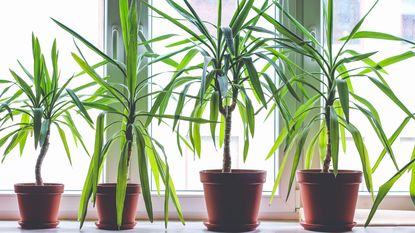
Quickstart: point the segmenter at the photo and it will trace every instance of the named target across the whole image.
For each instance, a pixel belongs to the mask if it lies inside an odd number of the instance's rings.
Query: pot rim
[[[15,193],[19,194],[26,193],[41,193],[56,194],[60,194],[64,192],[64,184],[58,183],[44,183],[44,185],[37,185],[34,183],[17,183],[14,185],[14,189]]]
[[[329,173],[324,173],[319,169],[310,169],[308,170],[299,170],[296,172],[297,182],[301,184],[317,184],[321,185],[326,184],[360,184],[362,181],[362,172],[357,170],[339,170],[336,177],[331,169]]]
[[[224,184],[228,185],[239,184],[261,184],[265,183],[266,179],[266,171],[262,170],[238,169],[232,169],[230,173],[224,173],[219,169],[213,169],[211,170],[202,170],[199,172],[200,176],[200,181],[204,184],[219,184],[217,185]]]
[[[117,183],[99,183],[97,186],[97,194],[114,194],[115,196],[116,191],[116,187]],[[127,187],[126,192],[128,194],[134,194],[141,193],[141,185],[136,183],[127,183]]]
[[[199,173],[202,174],[215,174],[232,175],[236,175],[253,174],[266,174],[266,171],[264,170],[246,169],[231,169],[231,172],[229,173],[223,173],[221,169],[208,169],[206,170],[200,170]]]
[[[300,169],[302,170],[297,170],[297,173],[308,174],[314,174],[329,175],[333,175],[333,170],[329,170],[329,172],[327,173],[323,173],[321,169]],[[358,170],[351,170],[343,169],[339,169],[338,172],[338,174],[344,174],[342,175],[351,174],[362,174],[362,171]]]

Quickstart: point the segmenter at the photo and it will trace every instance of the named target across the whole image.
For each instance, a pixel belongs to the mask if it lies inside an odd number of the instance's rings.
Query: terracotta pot
[[[135,217],[136,219],[136,212],[139,194],[141,190],[139,184],[128,184],[127,187],[125,200],[124,204],[122,225],[118,229],[117,223],[116,200],[116,183],[106,183],[104,184],[98,184],[97,189],[96,204],[98,216],[98,222],[96,222],[96,226],[100,229],[112,230],[125,229],[132,229],[136,224]]]
[[[204,223],[208,230],[219,231],[232,231],[234,232],[249,231],[256,229],[259,224],[258,219],[258,213],[261,200],[263,184],[266,179],[266,171],[256,170],[234,170],[230,173],[222,173],[221,170],[205,170],[200,172],[200,178],[204,188],[205,200],[208,213],[208,220]]]
[[[338,231],[349,231],[355,226],[354,215],[358,196],[359,186],[362,180],[362,171],[340,170],[336,178],[332,172],[322,174],[321,170],[301,170],[297,172],[297,180],[299,184],[304,213],[304,222],[300,223],[305,229],[310,230],[331,232]]]
[[[23,228],[28,229],[37,229],[54,228],[59,224],[58,215],[61,197],[64,190],[64,184],[46,183],[42,186],[31,183],[20,183],[14,185],[15,193],[16,193],[19,207],[20,217],[19,225]]]

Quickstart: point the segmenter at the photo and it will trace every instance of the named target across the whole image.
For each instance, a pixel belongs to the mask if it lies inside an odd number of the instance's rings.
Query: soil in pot
[[[20,215],[19,225],[25,229],[36,229],[55,228],[58,224],[58,215],[61,197],[64,190],[64,184],[46,183],[43,186],[32,183],[21,183],[14,186],[17,197]]]
[[[239,170],[234,170],[230,173],[222,173],[221,170],[208,170],[200,171],[200,179],[203,184],[206,204],[208,213],[208,220],[204,223],[208,230],[219,231],[228,231],[235,232],[250,231],[255,229],[259,226],[258,217],[258,213],[260,205],[263,185],[266,179],[266,171],[256,170]]]
[[[355,226],[354,217],[359,188],[362,178],[362,172],[349,170],[339,170],[338,175],[335,177],[331,170],[329,173],[322,173],[321,170],[301,170],[297,172],[297,180],[299,184],[304,213],[304,222],[300,223],[306,230],[310,230],[330,232],[341,231],[349,231]]]
[[[124,204],[122,225],[118,229],[117,223],[116,200],[116,183],[106,183],[104,184],[98,184],[97,189],[96,204],[98,216],[98,220],[95,225],[100,229],[113,230],[119,230],[132,229],[136,224],[136,212],[139,194],[142,190],[138,184],[128,184],[127,187],[125,200]]]

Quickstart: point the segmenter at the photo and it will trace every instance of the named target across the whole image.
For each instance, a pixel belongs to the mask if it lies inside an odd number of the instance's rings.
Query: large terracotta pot
[[[97,189],[96,204],[98,216],[98,222],[96,222],[96,226],[100,229],[113,230],[122,229],[132,229],[136,224],[136,212],[139,194],[141,190],[139,184],[128,184],[127,187],[125,200],[124,204],[122,225],[118,229],[117,223],[116,200],[116,183],[106,183],[104,184],[98,184]]]
[[[20,215],[20,221],[18,222],[21,227],[25,229],[37,229],[54,228],[59,224],[58,215],[61,197],[61,196],[64,191],[64,184],[46,183],[42,186],[31,183],[20,183],[15,185],[14,188],[17,197]]]
[[[356,224],[354,221],[354,215],[358,196],[359,186],[362,180],[362,171],[340,170],[336,178],[332,172],[322,174],[321,170],[301,170],[297,172],[297,180],[299,184],[304,213],[304,221],[300,223],[305,229],[310,230],[331,232],[338,231],[350,231]]]
[[[208,220],[204,223],[208,230],[221,231],[230,231],[234,232],[249,231],[256,229],[259,224],[258,219],[258,213],[261,200],[263,184],[266,179],[266,171],[256,170],[234,170],[230,173],[222,173],[221,170],[205,170],[200,172],[200,178],[204,188],[205,200],[208,213]]]

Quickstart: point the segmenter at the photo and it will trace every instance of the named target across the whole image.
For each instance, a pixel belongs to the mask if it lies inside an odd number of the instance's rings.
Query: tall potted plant
[[[120,0],[119,3],[122,32],[124,46],[125,62],[118,61],[105,54],[77,33],[58,21],[54,20],[60,27],[67,31],[101,57],[110,65],[114,66],[123,78],[124,83],[112,83],[101,77],[88,63],[80,51],[80,56],[73,52],[72,56],[79,65],[105,92],[102,98],[111,100],[112,104],[103,105],[92,102],[78,103],[81,105],[103,110],[97,119],[96,126],[95,146],[88,173],[83,188],[78,217],[82,228],[86,216],[88,203],[91,198],[93,203],[97,205],[98,215],[97,227],[104,229],[131,229],[136,225],[135,216],[138,197],[138,193],[142,192],[149,220],[153,222],[153,212],[148,163],[156,182],[157,190],[160,191],[160,176],[165,188],[165,222],[167,227],[168,215],[168,204],[170,199],[173,203],[180,219],[184,224],[182,212],[170,174],[166,156],[162,145],[155,140],[148,132],[144,122],[146,117],[168,118],[203,123],[211,122],[200,118],[194,118],[150,113],[146,111],[145,106],[139,106],[138,102],[145,99],[155,93],[144,93],[149,82],[149,77],[140,80],[139,77],[143,75],[148,65],[145,60],[148,56],[155,57],[151,52],[143,53],[138,50],[143,45],[149,45],[146,41],[139,42],[143,35],[139,28],[139,14],[137,10],[140,3],[136,0]],[[118,169],[117,182],[99,184],[101,171],[109,149],[116,140],[120,143],[121,148]],[[132,156],[137,156],[139,173],[140,185],[129,183],[128,173]],[[105,117],[109,115],[120,116],[120,120],[105,126]],[[110,128],[115,129],[115,134],[107,136],[108,140],[104,140],[105,132]],[[169,56],[165,56],[155,59],[161,62]],[[112,57],[117,57],[115,50]],[[133,147],[137,149],[133,155]],[[160,152],[164,153],[164,157],[160,156]]]
[[[283,43],[278,42],[281,46],[289,48],[302,55],[312,58],[321,70],[317,75],[305,70],[294,80],[313,89],[314,94],[298,107],[293,117],[281,132],[268,156],[271,157],[275,150],[285,142],[283,162],[290,156],[290,151],[295,144],[295,150],[289,183],[290,191],[301,157],[304,151],[305,170],[297,170],[297,180],[299,184],[304,211],[304,221],[300,224],[306,229],[324,231],[341,231],[350,230],[356,224],[353,220],[359,187],[362,179],[362,171],[338,170],[339,150],[341,143],[345,148],[345,130],[351,134],[360,157],[364,177],[367,190],[373,194],[372,171],[368,153],[360,131],[353,125],[349,116],[350,111],[360,112],[366,117],[376,133],[385,150],[399,170],[390,142],[382,127],[378,111],[370,102],[354,92],[352,84],[353,78],[366,78],[409,116],[413,117],[411,113],[392,91],[383,76],[386,66],[414,56],[413,52],[398,55],[380,62],[375,62],[371,58],[376,52],[362,54],[352,50],[346,49],[349,42],[358,32],[365,19],[375,6],[377,1],[355,26],[346,38],[338,51],[333,49],[333,0],[324,1],[324,15],[323,20],[327,42],[322,45],[306,28],[282,8],[278,1],[273,1],[283,14],[301,35],[298,35],[276,20],[261,9],[254,9],[273,25],[276,31],[287,38]],[[317,144],[319,148],[322,169],[310,169]],[[275,35],[275,31],[269,31],[262,28],[253,28],[253,30]],[[280,178],[286,163],[282,163],[279,170]],[[280,179],[276,179],[273,191],[274,195]],[[313,82],[325,87],[321,91]],[[317,133],[311,133],[313,128],[317,129]]]
[[[15,184],[15,190],[18,199],[20,214],[20,224],[22,228],[55,228],[58,224],[58,213],[61,196],[64,190],[64,184],[43,182],[41,170],[43,161],[47,153],[51,139],[50,134],[53,126],[58,131],[69,161],[71,163],[70,149],[68,145],[63,125],[70,130],[76,140],[79,140],[85,149],[82,137],[72,119],[70,110],[74,107],[71,101],[79,101],[74,93],[84,88],[74,90],[66,89],[75,75],[62,83],[59,75],[58,60],[58,53],[56,40],[53,44],[51,52],[52,69],[48,69],[46,61],[42,52],[38,38],[32,35],[33,66],[33,73],[29,72],[19,61],[20,66],[27,77],[23,78],[14,71],[9,70],[13,79],[5,82],[11,84],[7,89],[17,88],[16,93],[0,104],[2,108],[7,110],[7,114],[1,119],[2,131],[7,133],[0,140],[0,146],[6,145],[3,155],[2,163],[12,150],[18,146],[22,155],[29,135],[34,134],[34,147],[40,149],[35,168],[36,183],[23,183]],[[85,119],[92,123],[91,119],[85,109],[81,108],[79,110]],[[21,115],[21,120],[18,124],[10,122],[13,118]]]
[[[231,136],[233,113],[238,108],[244,128],[244,161],[248,153],[250,137],[254,135],[255,127],[255,113],[253,101],[257,101],[261,109],[266,109],[270,101],[275,100],[279,102],[280,94],[276,84],[266,73],[267,67],[273,67],[280,75],[282,82],[282,87],[295,95],[294,90],[287,78],[281,71],[278,61],[280,53],[268,44],[269,39],[255,38],[250,27],[255,26],[259,19],[259,15],[248,19],[248,14],[253,10],[254,0],[241,1],[234,13],[229,25],[222,26],[222,0],[217,0],[217,24],[211,24],[216,32],[211,34],[206,23],[202,21],[198,14],[187,0],[182,5],[172,0],[167,0],[171,7],[184,17],[185,22],[197,28],[199,33],[184,24],[182,20],[178,20],[149,4],[145,3],[148,7],[162,17],[178,27],[188,34],[191,39],[174,44],[185,44],[188,53],[177,68],[181,70],[201,70],[194,79],[174,76],[162,92],[158,95],[150,112],[164,114],[167,105],[173,100],[172,94],[179,94],[175,115],[182,114],[185,103],[195,103],[191,117],[201,117],[209,108],[211,121],[217,121],[220,114],[222,121],[219,134],[219,144],[223,146],[223,160],[222,169],[200,171],[200,179],[203,184],[208,215],[208,220],[204,223],[209,230],[222,231],[244,231],[253,230],[259,225],[258,216],[263,184],[266,178],[266,172],[262,170],[247,170],[231,169]],[[200,124],[189,123],[189,138],[196,152],[200,157],[201,147]],[[189,64],[194,50],[204,57],[204,64],[197,66],[183,67],[182,64]],[[217,132],[215,123],[211,123],[210,128],[212,139],[215,143]],[[187,94],[189,87],[197,87],[198,91],[197,97]],[[259,70],[257,60],[264,60],[269,63]],[[178,126],[173,122],[173,130]],[[262,7],[267,7],[266,1]]]

